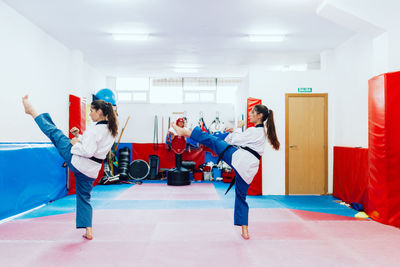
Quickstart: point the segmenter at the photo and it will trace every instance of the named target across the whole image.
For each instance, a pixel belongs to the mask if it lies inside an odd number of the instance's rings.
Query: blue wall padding
[[[206,150],[205,155],[205,163],[207,164],[208,162],[212,162],[216,164],[218,159],[218,156],[216,156],[214,157],[211,152],[207,152]]]
[[[57,199],[67,195],[66,181],[67,177],[66,168],[61,167],[64,161],[54,146],[50,144],[0,144],[0,198],[1,202],[0,209],[0,220],[12,216]]]

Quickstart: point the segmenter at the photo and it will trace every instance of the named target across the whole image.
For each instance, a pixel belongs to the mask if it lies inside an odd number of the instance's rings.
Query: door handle
[[[289,145],[289,148],[293,148],[297,147],[297,145]]]

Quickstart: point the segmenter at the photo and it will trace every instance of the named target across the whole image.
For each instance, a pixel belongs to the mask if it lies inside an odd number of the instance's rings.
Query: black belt
[[[228,145],[219,155],[217,161],[216,165],[217,164],[218,165],[222,158],[225,152],[231,147],[233,147],[233,145]]]
[[[90,158],[88,158],[98,163],[102,164],[104,160],[105,159],[100,159],[93,156]]]
[[[258,154],[260,153],[258,153],[252,149],[248,147],[242,147],[241,145],[241,148],[249,152],[255,156],[259,161],[261,158],[262,157]]]
[[[252,149],[248,147],[243,147],[241,146],[239,147],[251,153],[252,154],[259,160],[261,159],[261,155],[260,157],[259,153]],[[218,164],[222,158],[224,154],[229,148],[233,146],[234,145],[228,145],[219,155],[218,160],[217,158],[217,163],[215,164]]]
[[[261,159],[261,156],[257,152],[252,149],[248,147],[239,147],[251,153],[252,154],[259,160]],[[221,159],[222,159],[223,155],[227,150],[228,148],[232,147],[232,145],[228,145],[221,153],[218,158],[217,165]],[[226,192],[225,191],[225,195],[227,194],[235,183],[235,177],[234,177],[231,182]]]

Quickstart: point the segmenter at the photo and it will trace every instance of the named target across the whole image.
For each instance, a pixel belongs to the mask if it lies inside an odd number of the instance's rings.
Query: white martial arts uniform
[[[259,125],[262,127],[251,127],[246,130],[242,133],[240,128],[236,129],[234,132],[229,134],[224,140],[226,142],[232,145],[237,146],[247,147],[255,151],[261,156],[263,155],[266,139],[265,127],[263,125]],[[232,165],[239,173],[239,174],[247,184],[250,184],[258,170],[259,165],[259,161],[253,154],[246,150],[239,148],[232,156]]]
[[[79,142],[72,146],[71,150],[72,158],[71,162],[74,167],[79,171],[89,177],[93,178],[97,178],[99,172],[101,168],[102,164],[97,162],[90,159],[92,157],[99,159],[105,159],[107,154],[110,150],[114,142],[115,141],[108,128],[107,124],[97,123],[89,126],[83,134],[79,136]]]

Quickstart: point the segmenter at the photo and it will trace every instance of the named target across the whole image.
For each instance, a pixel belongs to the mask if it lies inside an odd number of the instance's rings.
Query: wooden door
[[[327,94],[286,94],[286,190],[286,194],[327,194],[327,111]]]

